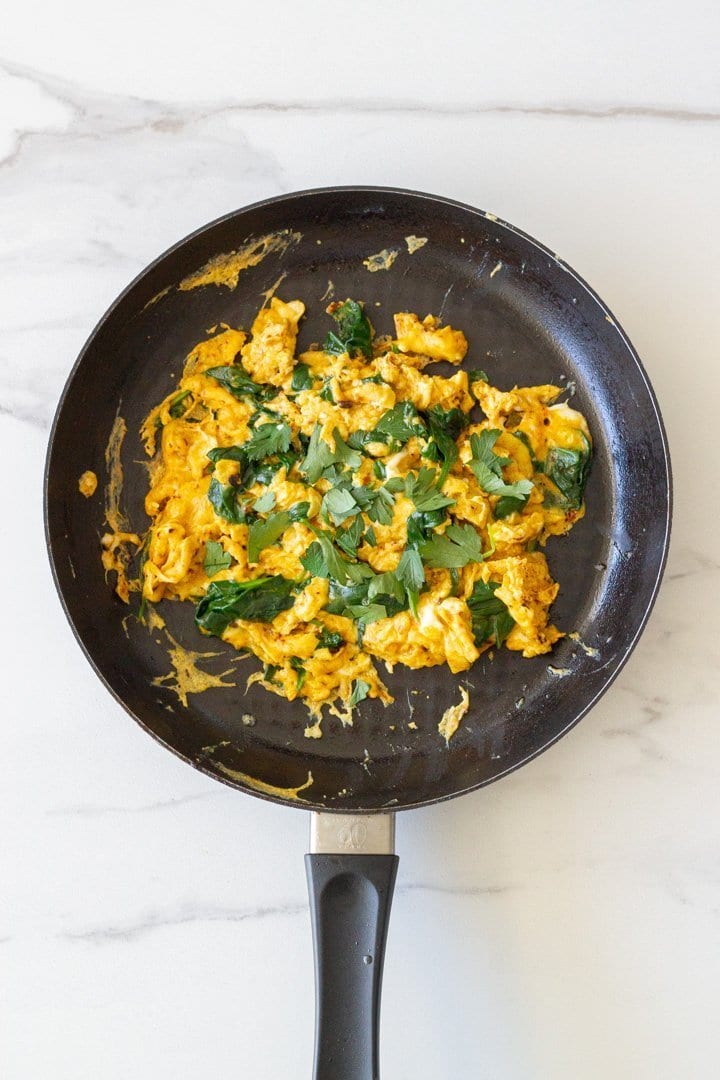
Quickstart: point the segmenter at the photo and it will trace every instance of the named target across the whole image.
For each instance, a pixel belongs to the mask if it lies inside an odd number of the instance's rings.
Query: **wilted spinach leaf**
[[[318,640],[316,648],[326,648],[332,652],[338,651],[345,643],[341,634],[337,632],[331,631],[324,627],[318,635]]]
[[[247,505],[240,500],[238,489],[231,484],[223,485],[214,477],[210,483],[208,491],[208,498],[219,516],[234,524],[240,524],[247,522]]]
[[[589,441],[583,436],[586,446],[584,450],[576,450],[553,447],[548,451],[543,468],[545,473],[558,489],[560,494],[548,493],[545,498],[545,504],[571,509],[579,509],[582,504],[584,490],[589,473],[591,457],[591,449]]]
[[[213,378],[226,388],[231,394],[240,400],[250,397],[259,401],[273,399],[279,392],[277,387],[267,384],[259,384],[254,381],[240,362],[232,365],[215,367],[207,369],[204,374]]]
[[[314,382],[314,378],[307,364],[300,362],[294,366],[291,384],[292,390],[296,391],[300,391],[313,388]]]
[[[171,402],[169,409],[169,414],[173,419],[177,419],[183,416],[187,409],[184,403],[187,398],[191,394],[191,390],[185,390],[176,395]]]
[[[269,622],[279,613],[293,606],[294,600],[293,593],[297,587],[297,583],[278,575],[257,578],[242,582],[227,581],[211,582],[207,592],[196,608],[195,620],[198,626],[209,633],[219,637],[232,622],[239,619],[257,622]]]
[[[472,617],[472,627],[475,641],[478,646],[492,639],[499,648],[515,624],[504,602],[495,596],[499,583],[478,581],[475,585],[471,594],[467,601]]]
[[[348,298],[345,302],[333,305],[330,312],[337,325],[337,330],[329,332],[325,342],[324,348],[326,352],[338,355],[346,353],[352,357],[359,352],[367,358],[372,358],[372,329],[361,304]]]

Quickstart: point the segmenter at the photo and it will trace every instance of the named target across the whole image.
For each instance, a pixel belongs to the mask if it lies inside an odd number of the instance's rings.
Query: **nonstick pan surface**
[[[408,808],[455,796],[491,782],[540,753],[578,721],[614,679],[643,629],[660,581],[668,545],[671,501],[669,456],[657,404],[639,359],[614,317],[576,273],[538,242],[494,216],[443,198],[394,189],[340,188],[295,193],[238,210],[184,239],[148,267],[115,302],[90,336],[68,380],[53,426],[46,472],[46,530],[55,578],[68,618],[95,671],[135,719],[160,742],[205,773],[242,790],[294,806],[344,812]],[[135,531],[149,525],[142,506],[148,479],[138,429],[149,408],[172,390],[191,347],[220,322],[248,329],[265,293],[283,275],[277,295],[304,300],[308,311],[300,333],[299,349],[325,337],[328,282],[337,298],[363,299],[378,333],[391,332],[394,311],[432,312],[465,331],[471,344],[465,366],[484,368],[495,386],[552,382],[567,386],[570,403],[586,415],[594,438],[594,462],[586,492],[587,516],[564,538],[550,539],[546,551],[551,571],[562,587],[552,613],[557,626],[580,637],[563,639],[550,655],[528,660],[506,650],[481,658],[468,673],[454,677],[446,667],[413,671],[400,666],[386,679],[396,704],[363,701],[350,728],[329,716],[321,740],[306,739],[307,709],[244,683],[258,665],[219,640],[205,638],[194,626],[192,605],[166,601],[158,606],[172,636],[187,649],[216,654],[198,662],[233,685],[190,695],[185,708],[165,677],[171,671],[166,634],[148,631],[117,598],[100,565],[99,539],[105,529],[102,497],[85,500],[78,492],[78,476],[92,468],[105,483],[104,452],[116,414],[126,421],[123,504]],[[240,274],[236,288],[211,285],[182,292],[177,284],[213,258],[283,229],[301,236]],[[442,711],[459,701],[462,684],[470,689],[470,710],[448,746],[436,730]],[[391,269],[370,272],[362,261],[386,248],[400,251]],[[425,246],[410,255],[404,237],[427,237]],[[305,784],[310,772],[313,781],[292,800],[281,792]],[[242,722],[243,713],[256,718],[253,727]]]

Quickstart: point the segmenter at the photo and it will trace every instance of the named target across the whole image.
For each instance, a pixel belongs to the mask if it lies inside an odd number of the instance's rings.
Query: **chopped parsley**
[[[474,526],[467,524],[465,525],[449,525],[444,533],[435,535],[431,538],[420,543],[419,550],[425,564],[432,568],[460,568],[471,562],[480,562],[484,558],[480,536]]]
[[[333,452],[326,442],[320,437],[321,426],[316,423],[311,435],[305,458],[299,466],[300,471],[304,474],[309,484],[315,484],[320,478],[324,469],[333,463],[335,459]]]
[[[259,513],[268,513],[274,508],[276,501],[276,496],[274,491],[268,490],[253,502],[253,509]]]
[[[305,519],[309,510],[309,502],[299,502],[289,509],[271,515],[266,519],[261,519],[250,524],[248,530],[248,560],[251,564],[257,562],[260,552],[265,548],[273,545],[292,523]]]
[[[262,423],[255,427],[249,440],[241,447],[248,461],[258,461],[275,454],[282,453],[289,450],[291,439],[291,430],[288,424],[283,420],[279,419],[275,421]]]
[[[404,490],[406,495],[414,504],[418,511],[426,511],[437,510],[452,505],[454,500],[443,495],[439,487],[439,480],[438,473],[430,468],[422,467],[417,474],[409,473],[406,477],[404,483]]]
[[[370,441],[387,442],[391,441],[398,445],[404,445],[411,437],[426,435],[426,427],[412,401],[401,401],[382,415],[370,435]]]
[[[435,406],[428,411],[427,415],[430,438],[425,453],[426,457],[443,462],[437,486],[441,487],[452,466],[458,458],[459,453],[456,441],[469,422],[468,416],[458,408],[452,408],[446,411],[439,406]]]
[[[321,512],[327,521],[328,517],[336,525],[340,525],[348,518],[357,515],[359,511],[359,507],[352,494],[347,488],[339,487],[333,487],[323,496]]]
[[[356,679],[352,692],[348,701],[348,706],[353,707],[365,699],[368,695],[370,689],[370,685],[362,679]]]
[[[501,469],[511,462],[510,458],[496,454],[493,448],[501,433],[499,429],[482,430],[481,435],[473,434],[470,439],[472,455],[469,465],[482,489],[489,494],[502,496],[514,500],[511,504],[507,502],[500,513],[495,515],[502,517],[513,510],[521,508],[525,505],[534,486],[532,482],[526,479],[510,484],[504,482]]]
[[[232,562],[232,558],[230,554],[225,552],[221,543],[214,541],[207,541],[205,547],[205,553],[203,566],[208,577],[212,577],[224,570],[229,568]]]

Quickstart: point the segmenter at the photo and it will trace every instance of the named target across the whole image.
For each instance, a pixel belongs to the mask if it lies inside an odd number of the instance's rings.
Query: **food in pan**
[[[548,652],[561,635],[548,616],[559,587],[550,575],[543,548],[549,536],[565,534],[584,513],[583,492],[591,457],[591,438],[584,416],[558,400],[563,389],[550,385],[497,390],[482,371],[460,369],[451,375],[427,373],[439,360],[460,366],[468,349],[464,332],[405,311],[394,315],[394,337],[376,335],[361,302],[331,303],[326,341],[296,357],[296,340],[305,305],[275,297],[258,312],[250,334],[225,326],[192,349],[177,388],[149,413],[141,432],[150,461],[150,484],[144,506],[152,522],[142,548],[142,603],[173,599],[191,601],[199,630],[256,655],[265,667],[250,678],[289,700],[301,698],[317,720],[323,707],[348,722],[354,706],[366,697],[393,700],[376,665],[418,668],[447,664],[454,673],[464,672],[487,650],[502,646],[531,657]],[[320,735],[319,722],[306,733]]]
[[[97,476],[93,471],[87,470],[80,477],[78,483],[78,489],[86,498],[90,498],[96,492],[98,481]]]

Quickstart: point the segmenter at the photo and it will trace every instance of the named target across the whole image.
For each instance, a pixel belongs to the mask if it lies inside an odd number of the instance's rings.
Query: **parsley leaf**
[[[324,556],[323,549],[319,541],[313,541],[308,547],[300,560],[303,566],[312,577],[320,577],[329,578],[329,572],[326,560]]]
[[[205,553],[203,566],[208,577],[212,577],[223,570],[227,569],[231,566],[232,559],[231,555],[225,552],[221,543],[214,541],[207,541],[205,547]]]
[[[327,517],[331,519],[334,524],[339,525],[348,518],[358,514],[359,508],[352,494],[345,488],[333,487],[324,495],[322,502],[322,509]]]
[[[426,434],[425,425],[412,402],[405,400],[397,403],[392,409],[388,410],[382,415],[371,433],[371,441],[387,442],[393,440],[402,446],[413,436]]]
[[[479,562],[483,560],[483,555],[480,536],[471,524],[461,525],[449,525],[444,534],[438,534],[420,543],[419,550],[424,562],[432,568],[460,568],[471,562]]]
[[[416,546],[429,537],[431,532],[445,521],[447,516],[444,509],[433,511],[412,513],[407,520],[406,527],[408,545]]]
[[[246,459],[243,447],[238,445],[232,445],[225,447],[215,447],[207,452],[207,456],[214,465],[221,460],[231,460],[246,464]]]
[[[386,595],[393,598],[401,603],[405,602],[405,595],[402,583],[394,571],[388,571],[372,578],[367,589],[367,598],[371,600],[379,596]]]
[[[335,445],[334,460],[342,464],[347,468],[353,470],[358,469],[362,462],[362,457],[356,448],[351,447],[343,438],[337,426],[333,431],[333,437]]]
[[[425,575],[420,552],[409,546],[403,553],[397,567],[395,573],[408,592],[419,593],[425,581]]]
[[[394,507],[394,499],[389,487],[385,485],[380,488],[374,489],[362,486],[352,488],[353,497],[357,503],[367,514],[371,521],[384,525],[390,525],[393,519]]]
[[[253,380],[240,362],[230,366],[222,366],[206,369],[204,374],[215,379],[222,385],[234,396],[240,400],[250,397],[259,400],[269,400],[275,397],[279,391],[277,387],[270,385],[260,385]]]
[[[434,470],[423,466],[417,475],[410,473],[406,476],[404,486],[405,493],[419,511],[429,511],[443,508],[453,504],[454,500],[443,495],[439,489],[438,480],[438,473]]]
[[[360,605],[350,606],[344,609],[342,613],[345,617],[352,618],[364,627],[374,622],[389,617],[385,606],[377,603],[373,604],[364,603]]]
[[[352,582],[347,581],[342,583],[337,580],[330,579],[328,602],[325,604],[325,609],[328,613],[337,615],[342,614],[352,605],[358,605],[367,601],[367,595],[371,578]]]
[[[488,377],[485,371],[481,369],[472,369],[467,372],[469,382],[471,386],[475,382],[488,382]]]
[[[261,551],[265,548],[273,545],[277,539],[281,536],[291,523],[299,521],[306,517],[309,509],[309,502],[299,502],[289,509],[271,515],[265,520],[259,520],[250,524],[248,531],[248,563],[256,563]]]
[[[370,685],[362,679],[357,679],[350,697],[348,700],[348,706],[353,707],[366,698],[370,689]]]
[[[357,514],[349,526],[342,530],[338,530],[335,536],[335,542],[345,553],[352,558],[357,557],[357,550],[363,535],[364,524],[361,515]]]
[[[458,458],[459,453],[456,441],[469,422],[468,416],[456,407],[446,411],[439,406],[433,406],[427,414],[431,439],[427,450],[436,448],[438,456],[443,462],[437,486],[441,487],[452,466]]]
[[[307,671],[304,666],[302,657],[292,656],[289,661],[291,668],[297,672],[297,681],[296,692],[299,694],[307,678]]]
[[[467,602],[472,616],[472,626],[475,642],[479,646],[490,639],[499,647],[515,624],[504,602],[494,595],[500,583],[477,581]]]
[[[327,376],[323,378],[322,387],[318,395],[321,399],[330,403],[335,403],[335,400],[333,392],[332,381],[335,376]]]
[[[208,498],[219,516],[234,524],[240,524],[247,522],[247,505],[238,499],[238,490],[231,484],[223,485],[214,477],[208,488]]]
[[[274,508],[276,501],[276,496],[274,491],[268,490],[259,497],[253,504],[253,509],[258,512],[262,513],[266,513],[270,511]]]
[[[267,422],[257,426],[253,431],[250,439],[241,447],[248,461],[257,461],[274,454],[288,451],[291,439],[291,430],[288,424],[283,420],[278,420],[274,422]]]
[[[220,636],[231,623],[238,619],[257,622],[269,622],[279,613],[293,606],[294,602],[293,593],[298,583],[278,575],[261,577],[242,582],[228,581],[211,582],[207,592],[196,608],[195,621],[200,628],[213,635]]]
[[[360,429],[348,435],[347,444],[351,449],[362,451],[368,443],[373,441],[372,433],[361,429]]]
[[[350,581],[359,582],[365,577],[373,573],[365,563],[353,563],[344,558],[334,545],[328,532],[313,527],[316,538],[301,558],[301,562],[304,567],[312,576],[326,578],[344,584]]]
[[[519,500],[521,506],[526,503],[533,486],[531,481],[524,479],[512,484],[506,484],[502,477],[502,467],[510,463],[510,458],[495,454],[493,448],[501,432],[497,429],[482,430],[481,435],[473,434],[470,439],[472,458],[468,464],[475,475],[480,487],[489,494],[504,496]]]
[[[239,490],[247,489],[255,483],[270,484],[275,474],[285,465],[288,473],[297,459],[297,455],[292,451],[276,455],[262,462],[252,462],[247,459],[244,446],[233,445],[226,447],[216,447],[207,452],[207,456],[214,465],[219,461],[225,459],[237,461],[241,467],[234,481]]]
[[[498,500],[494,509],[494,514],[497,519],[501,519],[506,517],[512,513],[521,511],[527,502],[527,496],[509,496],[503,495]]]
[[[337,325],[337,330],[329,332],[323,349],[328,353],[339,355],[346,353],[351,357],[358,352],[368,358],[372,358],[372,328],[361,304],[348,298],[345,302],[331,305],[328,310]]]
[[[309,483],[314,484],[320,477],[324,469],[335,462],[333,452],[326,442],[320,436],[321,426],[316,423],[312,433],[305,457],[299,468],[306,477]]]

